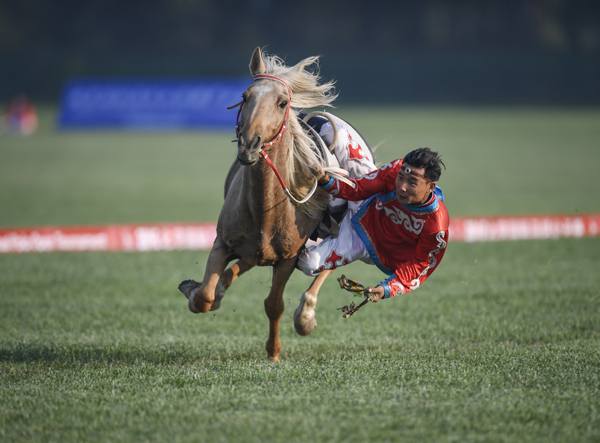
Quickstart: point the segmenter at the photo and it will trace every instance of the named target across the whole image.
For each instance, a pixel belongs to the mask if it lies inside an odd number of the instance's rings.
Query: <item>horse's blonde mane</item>
[[[262,57],[266,70],[266,74],[275,76],[285,81],[288,85],[292,93],[291,108],[309,108],[328,106],[337,98],[337,94],[333,91],[335,80],[319,84],[320,78],[318,71],[318,56],[308,57],[293,67],[286,66],[281,58],[263,53]],[[303,129],[297,118],[297,111],[291,109],[288,123],[288,127],[293,137],[293,155],[287,155],[287,175],[286,180],[289,188],[296,198],[304,198],[310,190],[324,163],[319,151],[314,142]],[[299,206],[300,210],[313,217],[318,215],[325,207],[328,201],[328,195],[322,192],[316,192],[314,196],[306,203]],[[315,65],[312,72],[305,69],[311,65]]]
[[[292,91],[291,107],[296,108],[308,108],[326,106],[332,107],[331,103],[337,98],[337,94],[333,92],[335,81],[330,81],[325,83],[319,84],[321,78],[319,75],[318,56],[309,57],[303,60],[294,66],[286,66],[283,60],[277,56],[271,55],[267,55],[263,53],[262,58],[266,69],[266,73],[280,78],[286,82]],[[314,64],[312,72],[305,69]]]

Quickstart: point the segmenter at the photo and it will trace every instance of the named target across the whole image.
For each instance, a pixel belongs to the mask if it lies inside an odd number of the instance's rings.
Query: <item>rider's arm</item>
[[[333,177],[329,177],[329,180],[323,185],[319,187],[336,197],[352,201],[357,201],[364,200],[379,193],[388,193],[395,189],[395,182],[402,160],[398,160],[389,163],[378,169],[362,176],[357,179],[351,179],[355,186],[353,187]],[[324,182],[327,176],[323,176],[320,182]]]
[[[416,289],[432,274],[443,257],[445,252],[448,238],[448,230],[442,230],[438,232],[433,232],[427,235],[422,235],[418,242],[416,253],[411,259],[398,265],[394,273],[387,279],[381,283],[385,293],[384,298],[394,297]]]

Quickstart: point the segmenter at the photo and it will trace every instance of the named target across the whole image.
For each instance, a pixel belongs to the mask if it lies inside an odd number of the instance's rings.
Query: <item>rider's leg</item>
[[[354,211],[349,211],[341,224],[339,235],[335,238],[329,237],[317,245],[306,249],[301,253],[297,264],[299,269],[307,275],[317,276],[308,290],[303,293],[299,305],[294,314],[294,324],[297,332],[301,335],[308,335],[317,324],[314,310],[317,302],[319,289],[325,280],[336,268],[357,260],[369,261],[370,257],[364,243],[352,225],[351,220]]]
[[[340,167],[348,171],[350,178],[356,178],[366,174],[376,169],[374,155],[361,135],[348,123],[336,116],[332,118],[337,122],[338,134],[337,142],[333,149],[334,154],[340,163]],[[329,145],[333,142],[333,131],[331,123],[326,123],[321,127],[320,134],[324,141]]]

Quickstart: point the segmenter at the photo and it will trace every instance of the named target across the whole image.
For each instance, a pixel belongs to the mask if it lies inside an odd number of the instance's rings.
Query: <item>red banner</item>
[[[600,214],[586,214],[584,215],[555,215],[523,216],[481,217],[452,217],[450,221],[450,241],[463,241],[467,242],[534,239],[546,239],[572,237],[600,236]]]
[[[169,223],[167,224],[121,225],[21,228],[0,230],[0,253],[46,252],[57,251],[153,251],[176,250],[210,250],[216,236],[216,223]],[[558,238],[571,237],[600,236],[600,214],[587,214],[585,215],[509,216],[503,217],[452,217],[450,224],[450,241],[462,241],[467,242]]]
[[[68,227],[50,227],[28,228],[9,230],[0,230],[0,253],[38,252],[53,251],[149,251],[172,250],[210,250],[216,236],[216,223],[202,223],[200,224],[168,224],[146,225],[119,225]]]

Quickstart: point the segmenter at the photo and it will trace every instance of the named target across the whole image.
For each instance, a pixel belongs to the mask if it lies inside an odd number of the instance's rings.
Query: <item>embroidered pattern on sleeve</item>
[[[395,286],[396,288],[391,290],[395,291],[394,292],[394,296],[397,296],[403,294],[405,290],[404,286],[400,283],[399,282],[395,282],[391,284],[391,286]]]
[[[420,285],[420,277],[427,275],[429,269],[434,268],[437,264],[437,256],[442,250],[446,248],[447,242],[443,240],[446,234],[445,231],[440,231],[436,236],[436,240],[438,241],[437,248],[429,252],[429,256],[428,261],[429,265],[420,273],[419,277],[411,281],[411,285],[409,289],[413,290],[417,289]]]

